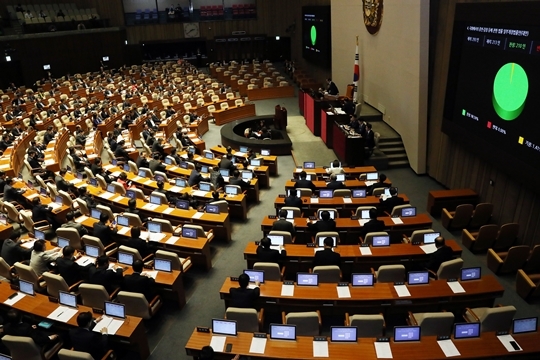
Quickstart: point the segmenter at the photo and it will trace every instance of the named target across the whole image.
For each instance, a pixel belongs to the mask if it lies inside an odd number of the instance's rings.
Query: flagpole
[[[358,82],[360,73],[359,64],[359,52],[358,47],[359,49],[359,43],[358,36],[356,36],[356,47],[355,58],[354,67],[353,82],[354,86],[353,95],[353,99],[352,97],[353,102],[357,102],[358,92]]]

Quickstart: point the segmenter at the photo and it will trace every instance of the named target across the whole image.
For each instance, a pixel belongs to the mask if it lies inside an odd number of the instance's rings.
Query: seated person
[[[332,265],[341,266],[341,259],[340,254],[333,251],[333,240],[330,236],[324,239],[324,249],[321,251],[316,251],[313,262],[313,268],[317,266],[327,266]]]
[[[152,301],[156,294],[155,284],[155,280],[153,278],[142,273],[143,271],[143,261],[138,259],[134,260],[132,265],[133,273],[129,275],[124,276],[123,283],[121,288],[123,292],[124,291],[139,293],[143,294],[148,302]]]
[[[402,205],[405,203],[403,198],[399,197],[398,196],[398,192],[396,188],[394,187],[390,187],[389,191],[391,196],[385,200],[384,201],[382,197],[379,199],[380,205],[379,207],[380,211],[385,211],[389,213],[391,213],[392,210],[395,206]]]
[[[280,250],[271,249],[271,240],[265,236],[260,242],[259,246],[257,248],[256,252],[258,261],[263,262],[267,262],[278,263],[283,260],[286,256],[286,251],[283,246],[280,246]]]
[[[98,333],[92,330],[95,326],[99,326],[99,322],[102,318],[98,318],[98,323],[94,322],[92,312],[80,312],[77,317],[77,328],[71,328],[69,331],[69,335],[74,352],[75,351],[85,352],[90,354],[95,359],[102,359],[108,350],[107,348],[108,336],[106,327],[102,327]]]
[[[200,172],[202,168],[200,164],[198,164],[194,167],[196,168],[191,170],[190,176],[188,180],[188,184],[189,186],[193,186],[198,185],[200,181],[204,181],[205,179],[200,173]]]
[[[295,190],[291,190],[289,196],[286,197],[284,201],[284,206],[289,207],[296,207],[301,209],[303,204],[302,199],[297,196],[297,191]]]
[[[162,138],[158,138],[154,143],[152,146],[152,153],[159,153],[162,158],[163,158],[167,155],[165,152],[163,145],[163,140]]]
[[[50,223],[53,229],[56,230],[59,226],[59,224],[52,213],[52,208],[46,206],[41,203],[41,197],[34,197],[32,200],[32,219],[34,223],[39,223],[37,222],[44,221]]]
[[[141,229],[135,226],[131,228],[131,237],[127,240],[126,245],[127,246],[138,250],[142,258],[146,258],[149,255],[155,253],[156,249],[154,246],[149,244],[149,240],[141,239]]]
[[[69,147],[69,153],[72,158],[77,171],[81,172],[84,171],[84,167],[89,167],[91,166],[87,159],[78,155],[73,147]]]
[[[30,266],[34,271],[38,277],[42,275],[45,272],[49,271],[49,265],[57,259],[61,254],[61,248],[55,248],[50,250],[46,250],[46,244],[45,240],[36,240],[34,243],[33,250],[31,254],[30,262]]]
[[[315,222],[313,222],[308,219],[307,222],[308,229],[316,234],[316,233],[321,232],[332,231],[336,231],[336,224],[334,220],[330,218],[330,212],[325,210],[321,212],[320,217],[321,215],[321,219]]]
[[[125,140],[120,140],[117,145],[117,147],[115,151],[114,152],[115,157],[123,161],[128,161],[129,159],[129,154],[125,149]]]
[[[370,233],[371,232],[377,232],[384,231],[385,229],[385,225],[384,221],[376,219],[378,214],[377,209],[373,208],[369,210],[369,212],[370,220],[363,225],[360,230],[359,236],[363,239],[365,239],[366,234]]]
[[[377,188],[386,188],[391,186],[389,184],[385,182],[387,178],[385,174],[381,173],[379,174],[379,178],[377,182],[367,188],[367,190],[366,195],[371,196],[373,195],[373,190]]]
[[[104,286],[108,293],[111,294],[121,284],[123,277],[123,267],[117,267],[113,269],[109,269],[109,257],[106,255],[102,255],[97,258],[97,265],[92,264],[89,268],[89,283]]]
[[[145,216],[143,216],[137,208],[136,205],[136,199],[131,199],[129,200],[128,201],[128,209],[125,210],[126,213],[130,213],[138,215],[140,219],[143,224],[147,222],[150,218],[148,218]]]
[[[245,181],[241,178],[240,172],[238,170],[234,170],[233,172],[233,176],[229,178],[229,184],[232,185],[237,185],[241,187],[242,191],[245,191],[249,189],[250,183]]]
[[[453,249],[445,244],[445,240],[441,235],[435,239],[435,245],[437,250],[430,255],[429,261],[426,265],[426,268],[436,273],[443,262],[448,261],[454,259]]]
[[[161,181],[157,181],[156,186],[157,184],[157,189],[154,191],[156,192],[164,194],[166,196],[167,200],[169,203],[173,203],[176,201],[176,197],[172,195],[173,194],[169,192],[164,189],[164,182],[160,180]]]
[[[21,230],[13,230],[10,235],[8,239],[4,240],[2,246],[0,255],[9,266],[13,266],[17,262],[29,260],[31,255],[32,249],[27,249],[21,246],[22,242],[21,237]]]
[[[335,174],[331,174],[330,177],[330,182],[326,184],[328,185],[326,187],[330,189],[345,189],[346,187],[344,183],[340,181],[337,181],[337,175]]]
[[[67,173],[67,169],[66,168],[62,168],[57,175],[56,174],[54,180],[58,190],[62,190],[68,192],[70,189],[70,183],[64,179],[65,174]]]
[[[232,159],[232,154],[228,153],[224,156],[223,156],[218,164],[219,168],[222,169],[228,169],[229,171],[229,175],[233,174],[234,170],[236,170],[236,166],[233,164]]]
[[[13,179],[9,177],[5,179],[4,192],[4,202],[11,202],[15,201],[16,202],[23,203],[26,201],[23,195],[28,189],[27,187],[19,188],[14,188],[13,185]]]
[[[340,174],[344,173],[344,171],[342,167],[341,168],[340,163],[338,160],[334,160],[332,163],[332,167],[327,168],[325,169],[327,174]]]
[[[259,298],[260,294],[259,282],[255,282],[256,286],[253,290],[248,288],[250,277],[246,274],[242,274],[238,277],[239,287],[237,288],[230,288],[230,306],[234,307],[243,308],[255,308],[255,301]]]
[[[77,190],[79,190],[79,199],[83,200],[88,208],[89,209],[96,208],[97,205],[93,198],[87,193],[87,188],[85,187],[81,187]]]
[[[81,237],[88,234],[88,230],[81,224],[74,221],[75,216],[74,212],[71,211],[66,214],[66,220],[67,222],[61,225],[61,228],[75,228],[78,232]]]
[[[149,161],[149,169],[153,172],[157,171],[164,172],[166,171],[166,165],[164,164],[160,161],[161,157],[162,156],[158,153],[154,153],[153,155],[153,159]]]
[[[40,330],[36,325],[31,325],[23,321],[22,313],[13,308],[8,311],[7,316],[6,323],[3,329],[3,334],[14,336],[29,337],[33,340],[37,347],[41,348],[45,347],[46,349],[53,345],[56,341],[60,340],[59,336],[55,334],[49,335],[44,331]]]
[[[272,226],[271,230],[280,231],[286,231],[290,233],[293,238],[295,235],[295,228],[294,224],[288,221],[287,218],[287,210],[280,209],[279,214],[279,219],[275,221],[274,222]]]
[[[110,222],[109,215],[103,212],[100,214],[100,218],[98,222],[94,223],[93,228],[93,236],[98,237],[102,243],[105,247],[114,242],[114,238],[117,232],[117,226],[113,226]]]
[[[84,267],[79,265],[76,261],[75,250],[73,247],[68,245],[62,249],[62,256],[56,259],[57,270],[59,274],[63,277],[68,286],[71,286],[79,281],[83,280],[87,277],[88,269],[91,263]]]

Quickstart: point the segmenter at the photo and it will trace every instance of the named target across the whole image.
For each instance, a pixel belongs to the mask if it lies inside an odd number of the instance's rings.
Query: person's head
[[[13,230],[10,235],[9,238],[14,241],[18,241],[21,235],[21,231],[19,230]]]
[[[62,254],[64,258],[72,258],[74,254],[75,250],[73,247],[68,245],[69,246],[65,246],[62,250]]]
[[[100,214],[100,218],[99,221],[104,224],[106,224],[109,220],[109,215],[103,212]]]
[[[397,188],[393,187],[392,186],[389,190],[389,191],[392,197],[393,195],[393,197],[397,196],[398,193]]]
[[[59,173],[62,177],[67,173],[67,169],[65,168],[61,168],[63,169],[60,169]]]
[[[34,197],[36,198],[32,199],[32,205],[35,206],[40,205],[41,203],[41,199],[38,197]]]
[[[97,258],[97,267],[101,267],[108,266],[109,262],[109,257],[106,255],[102,255]]]
[[[334,241],[332,237],[326,237],[323,242],[324,243],[324,247],[331,248],[333,247],[334,243]]]
[[[381,173],[379,176],[379,182],[383,183],[384,182],[385,182],[387,178],[385,174]]]
[[[232,154],[231,153],[227,153],[226,156],[227,159],[231,160],[232,158]]]
[[[300,179],[305,180],[307,176],[307,174],[303,169],[299,174]]]
[[[227,146],[226,150],[228,154],[232,154],[232,150],[231,146]]]
[[[233,175],[233,177],[238,178],[240,176],[240,172],[238,170],[234,170]]]
[[[136,226],[131,228],[131,236],[133,239],[137,239],[140,238],[141,232],[141,231],[140,227]]]
[[[436,248],[439,248],[445,246],[445,240],[442,236],[438,236],[435,240],[435,244]]]
[[[297,191],[296,189],[293,189],[289,190],[289,197],[294,198],[298,197],[297,196]]]
[[[155,160],[159,160],[160,158],[160,154],[158,153],[154,153],[153,155],[153,159]]]
[[[203,347],[202,348],[199,356],[199,360],[213,360],[214,358],[214,351],[212,347],[208,345]]]
[[[334,168],[338,168],[340,166],[340,162],[338,160],[334,160],[332,164],[332,165]]]
[[[336,181],[337,179],[337,175],[335,174],[331,174],[330,176],[330,180],[332,181]]]
[[[74,220],[75,216],[74,212],[71,211],[66,214],[66,218],[67,222],[70,222]]]
[[[99,166],[100,164],[101,166],[102,161],[100,157],[96,157],[94,160],[94,163]]]
[[[369,215],[370,219],[374,219],[373,220],[377,219],[378,212],[376,208],[371,208],[369,211]]]
[[[331,81],[331,78],[327,78],[326,81],[327,79],[327,83],[331,83],[332,79]]]
[[[128,205],[129,209],[135,209],[136,207],[136,199],[129,199],[128,201]]]
[[[321,212],[321,218],[323,221],[327,221],[330,220],[330,215],[329,211],[324,210],[324,211]]]
[[[164,186],[164,182],[160,180],[160,181],[157,182],[157,186],[159,190],[163,190]]]
[[[143,261],[139,259],[135,259],[132,264],[132,268],[134,272],[141,273],[143,270]]]
[[[4,179],[6,175],[5,171],[1,170],[0,171],[0,178]]]
[[[220,192],[214,191],[213,190],[212,195],[213,200],[218,201],[220,196],[219,193]]]
[[[372,124],[368,123],[366,126],[368,130],[372,130]]]
[[[79,195],[81,196],[85,196],[87,192],[87,188],[85,187],[81,187],[77,190],[79,190]]]
[[[120,179],[126,181],[127,179],[127,174],[124,172],[122,172],[119,176]]]
[[[14,309],[10,309],[7,314],[7,323],[14,325],[16,325],[21,322],[22,318],[22,315],[18,310]]]
[[[249,275],[243,273],[238,277],[238,281],[241,288],[247,288],[250,279]]]
[[[45,241],[43,240],[38,240],[34,242],[33,250],[36,252],[41,252],[45,251],[46,245]]]
[[[81,312],[77,317],[77,325],[82,328],[90,328],[93,320],[92,314],[89,310],[88,312]]]
[[[284,209],[281,209],[279,212],[279,218],[282,219],[286,219],[287,217],[288,211]]]
[[[13,181],[13,180],[11,177],[7,177],[5,181],[6,183],[6,185],[11,185]]]
[[[271,244],[271,240],[267,237],[265,236],[262,240],[261,238],[260,244],[263,248],[268,249],[270,248]]]

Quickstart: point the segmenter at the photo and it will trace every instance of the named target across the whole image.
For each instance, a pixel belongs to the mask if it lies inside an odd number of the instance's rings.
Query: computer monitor
[[[232,185],[225,185],[225,193],[229,195],[238,195],[238,188],[236,186]]]
[[[401,342],[420,341],[420,326],[398,326],[394,327],[394,342]]]
[[[126,193],[126,197],[128,197],[130,199],[136,199],[136,195],[135,191],[131,190],[127,190]]]
[[[195,147],[191,146],[189,147],[188,148],[188,153],[193,154],[193,156],[196,152],[196,151]]]
[[[270,150],[268,149],[261,149],[261,155],[264,156],[270,156],[271,154]]]
[[[88,256],[97,258],[99,255],[99,248],[95,246],[89,245],[85,245],[85,254]]]
[[[166,157],[165,160],[165,164],[170,165],[174,164],[173,163],[173,159],[169,158],[171,157]]]
[[[123,166],[123,170],[126,172],[130,172],[131,169],[129,164],[127,163],[126,162]]]
[[[101,215],[101,211],[98,209],[96,209],[92,208],[91,211],[91,217],[95,219],[99,220]]]
[[[472,267],[468,268],[462,268],[461,271],[461,281],[464,281],[477,280],[481,278],[481,267]]]
[[[62,196],[58,195],[55,198],[55,203],[60,204],[58,205],[63,205],[63,200]]]
[[[58,237],[57,241],[57,245],[61,248],[64,248],[65,246],[69,246],[69,239],[64,238],[62,237]]]
[[[412,272],[408,272],[408,285],[415,285],[428,284],[429,282],[429,272],[427,271],[410,271]]]
[[[366,180],[369,181],[375,181],[379,179],[379,175],[378,172],[371,172],[366,174]]]
[[[243,153],[247,153],[249,148],[246,146],[240,146],[239,149],[239,151]]]
[[[231,161],[234,165],[235,164],[237,163],[237,157],[236,156],[232,156]]]
[[[217,334],[233,336],[237,336],[237,325],[236,321],[231,320],[219,319],[212,319],[212,333]]]
[[[353,272],[351,282],[352,287],[353,286],[373,286],[374,282],[374,275],[370,273],[358,274],[354,274]]]
[[[154,176],[154,180],[157,182],[163,182],[165,181],[165,177],[161,175],[155,174]]]
[[[118,164],[118,163],[117,159],[111,159],[111,163],[113,166],[117,166]]]
[[[102,59],[103,62],[108,62],[109,60],[109,56],[103,56]]]
[[[357,189],[352,191],[352,197],[355,198],[365,198],[366,196],[366,190],[364,189]]]
[[[401,209],[401,217],[412,217],[416,216],[416,207],[408,207]]]
[[[346,178],[345,174],[337,174],[336,177],[336,181],[344,182],[346,179]]]
[[[382,235],[380,236],[373,236],[372,239],[372,246],[375,247],[389,246],[390,244],[390,237],[387,235]]]
[[[150,195],[150,203],[156,205],[160,205],[162,204],[162,200],[161,197],[154,195]]]
[[[324,240],[328,237],[320,236],[318,239],[318,244],[316,244],[320,247],[323,247],[324,245]],[[337,246],[337,242],[338,238],[334,236],[333,236],[329,238],[332,238],[333,242],[332,246],[335,247]]]
[[[214,154],[211,152],[206,152],[204,153],[205,157],[204,155],[205,158],[210,160],[214,159]]]
[[[294,217],[294,211],[292,210],[287,210],[287,214],[286,218],[289,219],[293,219]]]
[[[34,235],[36,239],[41,240],[45,240],[45,233],[42,231],[35,229],[34,230]]]
[[[537,330],[538,317],[530,317],[528,318],[523,318],[515,319],[513,320],[512,331],[513,334],[536,332]]]
[[[225,178],[230,176],[230,172],[229,169],[220,169],[219,171],[221,175],[221,176]]]
[[[424,244],[428,244],[435,243],[436,238],[440,236],[440,232],[434,232],[432,233],[428,233],[424,234],[423,238],[423,242]]]
[[[149,232],[154,233],[161,233],[162,228],[161,223],[156,222],[152,221],[149,221],[147,224],[147,228]]]
[[[357,342],[357,326],[331,326],[331,342]]]
[[[34,288],[34,284],[31,282],[20,279],[19,280],[19,291],[27,295],[33,296],[35,295]]]
[[[90,185],[96,187],[98,186],[98,183],[96,178],[90,178],[89,181]]]
[[[300,286],[318,286],[318,274],[316,273],[297,273],[297,285]]]
[[[315,167],[315,162],[304,162],[303,164],[303,168],[306,169],[314,169]]]
[[[262,270],[252,270],[246,269],[242,272],[250,277],[250,282],[257,282],[264,283],[264,271]]]
[[[180,164],[179,164],[181,168],[186,169],[190,168],[189,167],[189,166],[187,162],[180,162]]]
[[[33,189],[34,187],[33,183],[29,180],[27,181],[27,185],[29,189]]]
[[[76,308],[77,306],[77,296],[78,295],[63,291],[59,290],[59,304],[67,306]]]
[[[186,187],[186,180],[184,179],[177,178],[175,181],[175,185],[178,187]]]
[[[256,167],[260,167],[262,163],[262,159],[251,159],[250,161],[250,165]]]
[[[156,258],[154,260],[154,269],[160,271],[168,272],[172,272],[172,264],[171,260]]]
[[[0,354],[0,360],[12,360],[12,357],[4,354]]]
[[[456,323],[454,326],[454,339],[458,339],[473,338],[480,337],[480,325],[479,321],[474,323]]]
[[[220,212],[219,205],[211,204],[207,204],[205,208],[206,212],[208,213],[215,214],[219,214]]]
[[[210,192],[212,188],[212,184],[207,182],[199,182],[199,190],[201,191]]]
[[[202,165],[201,168],[201,173],[207,174],[208,172],[209,174],[209,167],[205,165]]]
[[[134,260],[133,254],[120,251],[118,253],[118,262],[122,264],[128,265],[132,265]]]
[[[188,210],[189,208],[189,201],[187,200],[177,200],[176,203],[176,208],[181,209]]]
[[[242,171],[242,179],[247,180],[251,180],[253,177],[253,173],[250,171]]]
[[[271,245],[277,246],[281,246],[284,245],[284,236],[282,235],[267,235],[268,239],[270,239],[271,243]]]
[[[47,190],[46,188],[41,187],[40,190],[40,195],[45,196],[47,196],[48,195]]]
[[[141,177],[146,178],[146,171],[143,170],[139,170],[138,172],[138,176]]]
[[[106,190],[111,193],[115,193],[116,188],[115,185],[111,184],[108,185]]]
[[[336,211],[334,210],[323,210],[319,209],[317,212],[317,216],[320,220],[322,218],[321,215],[322,211],[328,211],[330,215],[330,219],[335,219],[336,217]]]
[[[117,216],[116,220],[118,224],[118,225],[125,226],[129,226],[129,219],[128,217],[119,215],[120,216]]]
[[[270,324],[269,329],[270,334],[270,338],[274,340],[296,340],[296,326],[294,325],[274,324]]]
[[[333,191],[334,190],[330,189],[319,190],[319,197],[322,198],[333,198]]]
[[[386,196],[391,196],[390,190],[391,189],[387,187],[387,188],[384,189],[384,193],[382,193]],[[398,190],[398,188],[394,188],[396,189],[396,194]]]
[[[105,304],[104,302],[105,307],[104,311],[105,315],[120,318],[125,318],[125,305],[120,303],[106,301]]]
[[[301,197],[301,190],[290,189],[288,190],[287,191],[287,196],[291,196],[292,193],[295,192],[297,197]]]
[[[198,239],[197,230],[192,228],[182,227],[182,237],[194,239]]]
[[[361,219],[370,219],[370,210],[361,210]]]
[[[78,173],[76,175],[77,179],[82,180],[84,178],[84,174],[80,172],[76,172]]]
[[[7,216],[4,214],[0,214],[0,224],[5,225],[7,225],[8,221],[7,220]]]
[[[306,180],[312,181],[316,180],[316,175],[308,174],[306,174]]]

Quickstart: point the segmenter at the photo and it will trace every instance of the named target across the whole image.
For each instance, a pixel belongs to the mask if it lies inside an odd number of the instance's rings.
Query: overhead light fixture
[[[276,36],[275,39],[276,40],[280,40],[280,36]]]
[[[11,61],[11,56],[5,56],[6,61],[9,62]]]

